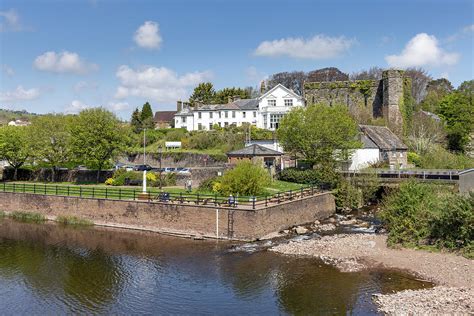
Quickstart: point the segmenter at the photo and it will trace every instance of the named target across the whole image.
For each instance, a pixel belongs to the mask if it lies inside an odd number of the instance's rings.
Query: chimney
[[[236,101],[241,99],[242,98],[238,95],[234,96],[233,97],[233,101]]]
[[[228,104],[233,102],[233,98],[230,96],[228,96]]]
[[[183,102],[181,101],[177,101],[177,112],[180,112],[182,110],[183,106]]]

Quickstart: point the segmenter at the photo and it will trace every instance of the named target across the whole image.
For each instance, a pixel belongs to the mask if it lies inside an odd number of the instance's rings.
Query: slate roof
[[[227,156],[231,157],[234,156],[248,156],[252,157],[257,156],[279,156],[283,155],[283,153],[264,147],[257,144],[254,144],[238,150],[232,151],[227,153]]]
[[[208,111],[231,110],[258,110],[258,99],[241,99],[225,104],[202,104],[194,108],[188,109],[191,111]]]
[[[157,122],[169,122],[173,121],[174,117],[174,115],[178,112],[176,111],[157,111],[156,113],[155,111],[154,121]]]
[[[379,147],[367,136],[363,134],[361,136],[361,142],[363,143],[363,147],[361,148],[368,149],[378,149]]]
[[[359,125],[361,132],[371,140],[379,149],[384,150],[407,150],[408,148],[391,130],[384,126]]]

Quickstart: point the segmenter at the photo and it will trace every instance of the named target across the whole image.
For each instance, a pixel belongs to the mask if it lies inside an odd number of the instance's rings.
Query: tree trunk
[[[100,174],[102,169],[102,165],[101,164],[98,168],[97,173],[96,182],[98,185],[100,178]]]
[[[51,178],[51,182],[55,182],[55,168],[54,165],[51,169],[52,173]]]
[[[14,168],[14,172],[13,179],[15,181],[17,181],[17,175],[18,167],[15,166]]]

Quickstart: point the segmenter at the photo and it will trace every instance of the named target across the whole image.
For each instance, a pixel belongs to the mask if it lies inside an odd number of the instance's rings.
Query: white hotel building
[[[244,122],[264,129],[273,130],[277,129],[280,119],[294,107],[304,106],[304,102],[303,98],[291,90],[280,84],[279,84],[260,97],[253,99],[244,99],[232,100],[226,104],[219,104],[199,105],[192,107],[185,103],[178,102],[178,112],[174,115],[175,124],[175,128],[185,128],[189,131],[200,130],[211,130],[215,124],[224,127],[234,125],[240,126]]]

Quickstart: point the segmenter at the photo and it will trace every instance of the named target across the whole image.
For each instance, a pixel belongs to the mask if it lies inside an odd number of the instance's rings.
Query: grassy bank
[[[12,219],[23,222],[28,222],[41,223],[45,221],[47,221],[46,220],[45,216],[39,213],[29,212],[20,211],[16,211],[12,213],[11,212],[10,216]]]
[[[382,211],[379,215],[388,230],[388,244],[392,246],[397,244],[406,247],[458,251],[468,258],[474,258],[474,194],[463,196],[455,193],[443,186],[421,183],[414,181],[409,181],[401,184],[399,188],[392,191],[385,196],[382,202]]]
[[[61,215],[56,218],[57,222],[64,225],[79,226],[92,226],[93,222],[89,220],[69,215]]]

